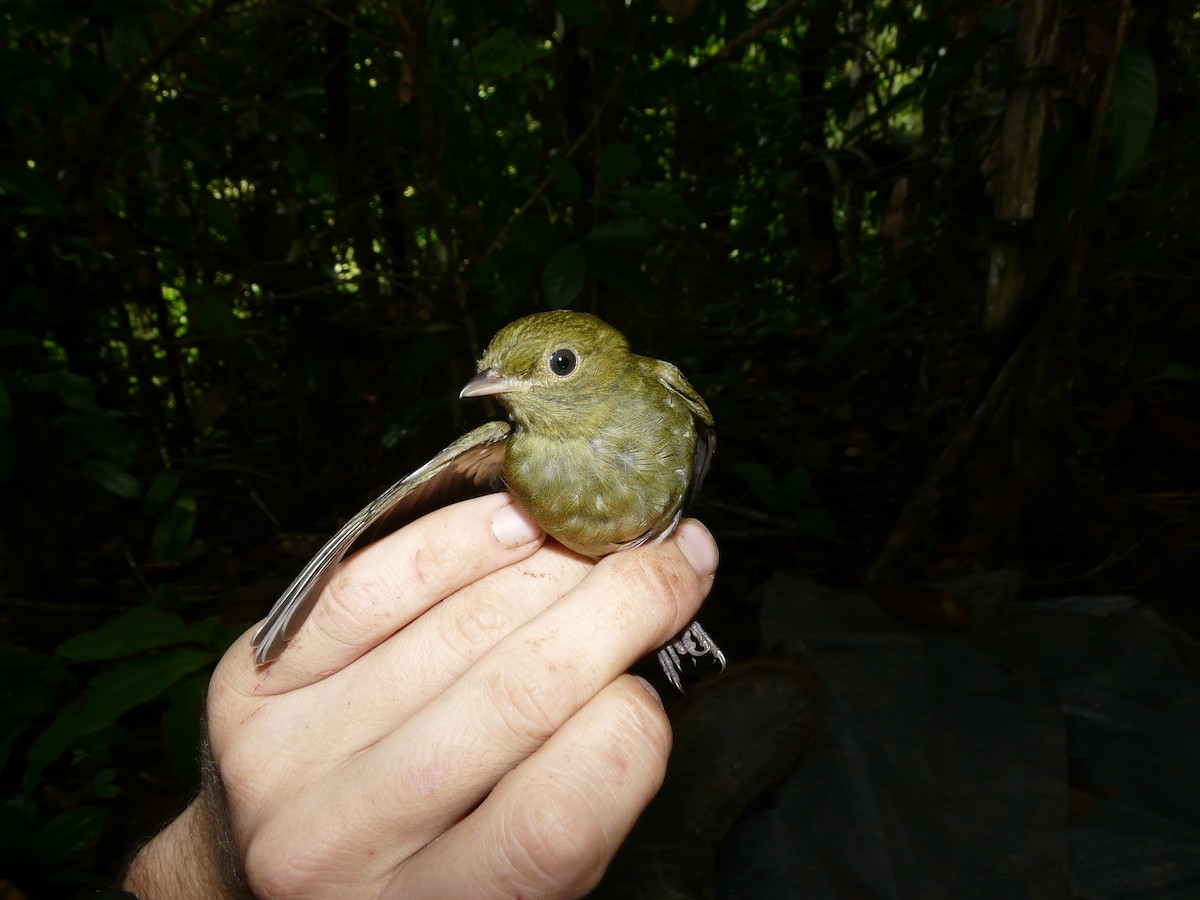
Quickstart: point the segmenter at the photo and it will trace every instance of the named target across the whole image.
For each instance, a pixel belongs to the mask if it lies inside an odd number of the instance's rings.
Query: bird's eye
[[[575,369],[578,363],[576,352],[568,348],[559,348],[551,353],[549,357],[549,367],[554,374],[563,377],[570,375]]]

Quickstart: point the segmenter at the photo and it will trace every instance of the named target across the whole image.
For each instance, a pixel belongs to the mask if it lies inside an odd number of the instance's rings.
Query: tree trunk
[[[1048,69],[1055,55],[1061,16],[1061,0],[1025,0],[1020,7],[1012,72],[1006,98],[1002,130],[1002,158],[995,196],[994,212],[998,228],[992,246],[984,320],[985,331],[992,334],[1003,333],[1015,319],[1026,278],[1039,182],[1039,168],[1049,97],[1046,85]]]

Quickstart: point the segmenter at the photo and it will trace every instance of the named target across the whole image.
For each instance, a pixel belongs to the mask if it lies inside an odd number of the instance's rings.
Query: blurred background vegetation
[[[486,415],[454,398],[492,332],[520,314],[562,305],[596,312],[627,333],[637,350],[676,362],[713,406],[720,441],[701,514],[722,543],[723,575],[704,622],[734,659],[754,653],[750,589],[775,568],[798,568],[830,584],[886,584],[1017,566],[1036,592],[1133,592],[1195,630],[1200,434],[1200,20],[1192,2],[773,0],[560,0],[556,2],[116,2],[92,3],[0,3],[0,526],[1,877],[32,896],[55,896],[115,875],[130,847],[186,797],[205,681],[223,648],[267,608],[307,555],[347,514]]]

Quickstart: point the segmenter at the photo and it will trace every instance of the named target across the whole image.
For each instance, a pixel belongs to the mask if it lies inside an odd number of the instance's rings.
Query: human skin
[[[625,673],[633,662],[665,643],[692,620],[714,581],[717,548],[703,525],[688,519],[663,543],[610,555],[596,564],[547,541],[539,528],[504,494],[493,494],[433,512],[348,559],[283,657],[266,667],[254,666],[247,632],[225,653],[210,682],[208,706],[210,773],[198,798],[135,856],[123,885],[141,898],[262,897],[577,897],[593,887],[664,777],[672,732],[651,686]]]

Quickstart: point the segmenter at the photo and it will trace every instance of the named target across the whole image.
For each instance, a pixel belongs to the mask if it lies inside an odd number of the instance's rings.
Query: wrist
[[[237,852],[232,839],[223,787],[206,746],[202,758],[202,785],[199,794],[180,815],[134,854],[120,887],[144,900],[253,900],[253,895],[246,886]]]
[[[141,900],[176,898],[187,900],[225,896],[219,854],[209,838],[209,830],[201,820],[203,815],[202,798],[197,798],[184,812],[139,850],[132,860],[121,887],[132,892]]]

